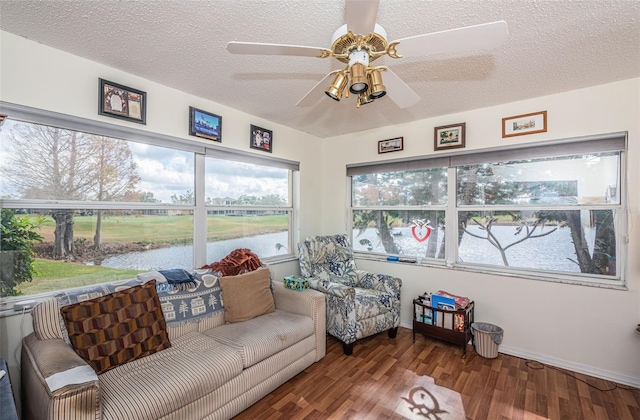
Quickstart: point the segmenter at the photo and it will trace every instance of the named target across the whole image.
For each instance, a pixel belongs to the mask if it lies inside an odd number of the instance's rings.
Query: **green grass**
[[[102,218],[102,241],[116,243],[149,242],[162,243],[191,243],[193,236],[193,217],[189,215],[177,216],[149,216],[145,215],[137,216],[117,216],[107,215]],[[240,217],[209,215],[207,219],[208,240],[230,239],[239,237],[286,231],[288,227],[288,215],[271,215],[251,217]],[[93,243],[97,216],[83,216],[75,215],[74,220],[74,239],[83,238]],[[54,238],[55,221],[49,215],[38,232],[44,238],[45,242],[52,242]]]
[[[27,282],[19,284],[16,289],[24,295],[30,295],[47,292],[119,280],[132,278],[142,271],[138,270],[118,269],[65,262],[59,261],[40,259],[34,260],[34,267],[37,273],[31,282]]]

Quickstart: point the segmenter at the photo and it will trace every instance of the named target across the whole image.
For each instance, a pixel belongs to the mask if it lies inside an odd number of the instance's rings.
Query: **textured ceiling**
[[[294,105],[329,72],[343,66],[337,60],[302,57],[232,55],[224,48],[229,40],[302,45],[330,48],[332,33],[344,23],[344,0],[218,0],[182,1],[158,0],[124,1],[57,1],[0,0],[0,29],[59,49],[320,137],[349,133],[566,91],[640,76],[640,0],[493,0],[489,1],[437,0],[380,0],[377,21],[386,29],[389,41],[415,35],[502,20],[507,22],[509,29],[507,40],[499,49],[467,55],[448,55],[396,60],[386,57],[377,60],[375,65],[387,65],[422,98],[416,105],[402,110],[387,97],[356,110],[354,97],[336,102],[323,95],[314,107],[298,108]]]

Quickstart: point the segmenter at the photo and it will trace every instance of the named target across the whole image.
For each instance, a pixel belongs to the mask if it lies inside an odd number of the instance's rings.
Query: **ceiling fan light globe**
[[[362,82],[360,83],[355,83],[351,85],[349,90],[350,90],[351,93],[358,94],[365,92],[367,89],[367,84]]]
[[[365,66],[361,63],[355,63],[350,67],[351,75],[351,83],[349,87],[350,92],[355,94],[359,94],[364,92],[368,89],[369,85],[368,85]]]
[[[370,88],[370,92],[369,96],[370,96],[374,99],[380,98],[386,95],[386,88],[383,82],[382,78],[381,71],[377,69],[373,69],[368,75],[369,82]]]
[[[332,99],[336,101],[340,101],[340,96],[336,95],[336,93],[331,91],[329,89],[325,91],[325,94],[331,98]]]
[[[325,93],[331,98],[337,101],[339,101],[341,98],[348,82],[347,75],[343,72],[339,72],[341,73],[337,73],[331,85],[326,88]]]

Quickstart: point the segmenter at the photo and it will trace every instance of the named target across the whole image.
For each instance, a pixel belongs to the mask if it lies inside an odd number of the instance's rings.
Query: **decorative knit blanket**
[[[241,274],[255,270],[262,267],[262,263],[257,255],[249,249],[243,248],[234,250],[221,260],[201,267],[203,269],[210,269],[218,273],[220,277],[225,276],[232,276]]]

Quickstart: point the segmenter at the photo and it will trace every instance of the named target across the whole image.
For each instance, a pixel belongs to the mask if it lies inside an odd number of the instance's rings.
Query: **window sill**
[[[414,265],[421,267],[451,270],[473,273],[489,274],[498,276],[557,283],[591,287],[614,290],[627,291],[629,290],[627,286],[623,284],[608,283],[576,279],[571,277],[571,275],[563,275],[555,276],[551,274],[547,275],[539,275],[529,272],[495,270],[484,267],[474,267],[457,264],[450,266],[443,261],[440,263],[432,261],[422,261],[419,265],[414,258],[407,258],[407,261],[387,261],[387,255],[377,254],[373,254],[355,253],[355,259],[382,262],[392,264]]]

